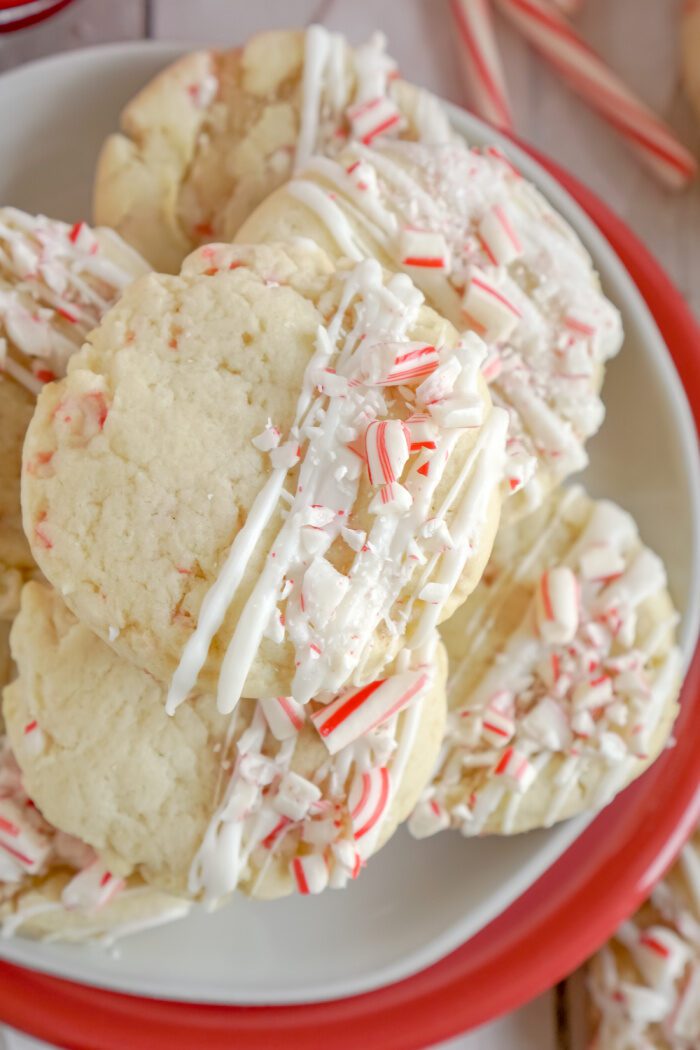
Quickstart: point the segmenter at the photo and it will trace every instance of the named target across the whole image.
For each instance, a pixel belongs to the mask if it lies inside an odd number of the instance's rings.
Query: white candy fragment
[[[565,645],[572,641],[577,632],[579,620],[579,590],[576,578],[572,570],[564,566],[559,566],[545,571],[541,577],[537,592],[535,606],[537,622],[540,635],[547,644]]]
[[[582,555],[580,561],[582,577],[586,580],[606,580],[616,576],[623,572],[625,568],[625,560],[622,554],[607,544],[600,544],[588,548]]]
[[[294,737],[302,727],[306,719],[304,708],[291,697],[273,697],[260,699],[260,704],[267,723],[273,735],[277,740],[282,741]]]
[[[412,836],[419,839],[428,837],[449,827],[450,819],[446,809],[436,799],[425,799],[418,802],[408,821],[408,828]]]
[[[438,232],[410,227],[406,227],[400,232],[399,243],[399,255],[402,266],[446,272],[450,270],[450,257],[448,245],[443,235]]]
[[[278,447],[280,442],[281,436],[279,429],[272,424],[271,420],[268,420],[265,429],[258,435],[251,439],[251,443],[259,450],[263,452],[269,452]]]
[[[502,779],[512,788],[521,793],[526,792],[532,784],[536,776],[536,770],[525,753],[513,747],[509,747],[504,752],[494,770],[494,776]]]
[[[62,901],[68,910],[77,910],[85,912],[91,912],[99,910],[108,904],[125,885],[124,880],[113,875],[100,860],[96,860],[77,875],[64,887],[62,894]]]
[[[328,865],[323,855],[316,853],[294,858],[291,863],[291,871],[298,893],[305,895],[310,894],[314,895],[322,892],[328,884],[329,878]]]
[[[520,310],[482,271],[475,267],[472,271],[463,299],[462,306],[466,318],[484,338],[487,342],[507,340],[517,324],[522,315]]]
[[[501,205],[494,205],[485,213],[479,224],[479,239],[490,261],[495,265],[506,265],[518,258],[522,253],[522,246],[513,222],[506,208]]]
[[[307,815],[312,804],[320,799],[321,791],[318,787],[308,780],[289,770],[283,775],[272,803],[275,810],[295,822],[304,819]]]
[[[302,586],[303,609],[311,623],[324,627],[347,592],[350,584],[348,577],[337,571],[325,558],[317,557],[311,563],[305,573]]]

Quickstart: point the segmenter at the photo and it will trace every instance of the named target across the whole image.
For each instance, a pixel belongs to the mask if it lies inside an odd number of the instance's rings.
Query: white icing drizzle
[[[432,782],[409,826],[421,838],[451,823],[466,835],[478,834],[505,800],[500,829],[507,834],[518,827],[518,814],[547,768],[552,770],[548,801],[540,823],[546,827],[560,818],[575,790],[581,801],[577,808],[596,810],[609,802],[662,743],[657,738],[680,680],[680,653],[669,644],[677,619],[674,615],[639,634],[636,616],[643,603],[666,589],[665,572],[658,558],[642,546],[630,515],[604,500],[594,504],[579,538],[556,561],[548,554],[557,528],[577,501],[585,498],[578,488],[553,501],[551,517],[529,549],[514,550],[506,544],[510,565],[492,564],[481,587],[486,596],[482,606],[477,599],[480,627],[471,637],[463,659],[453,669],[448,688],[450,712],[445,744]],[[534,597],[519,625],[497,645],[498,618],[515,588],[530,587]],[[467,692],[466,681],[473,652],[488,652],[488,666]],[[441,819],[425,819],[428,804]],[[545,568],[536,582],[532,577],[538,566]]]
[[[298,172],[322,157],[335,155],[350,141],[371,142],[404,134],[432,146],[449,142],[454,138],[446,115],[438,100],[426,91],[403,84],[397,84],[397,65],[385,51],[386,42],[382,33],[374,32],[366,44],[351,49],[340,34],[331,33],[320,25],[312,25],[306,30],[301,93],[299,130],[296,147],[294,170]],[[319,200],[306,200],[310,207],[318,207]],[[326,218],[331,214],[327,207],[321,207]]]
[[[479,369],[483,354],[482,342],[472,335],[456,348],[430,347],[407,340],[424,298],[404,274],[385,280],[378,262],[368,259],[345,273],[340,303],[328,326],[319,328],[315,353],[307,367],[288,442],[269,453],[274,466],[281,451],[292,450],[284,465],[273,470],[236,540],[216,583],[202,605],[196,630],[187,644],[169,692],[167,708],[171,714],[193,688],[225,610],[236,595],[251,553],[275,510],[288,472],[300,461],[295,493],[288,501],[285,521],[267,554],[266,562],[242,611],[223,661],[218,687],[218,709],[228,713],[235,708],[265,632],[274,624],[276,640],[289,640],[297,655],[292,694],[301,704],[318,695],[329,697],[351,682],[360,681],[378,629],[382,626],[391,637],[387,661],[397,654],[416,600],[410,601],[410,612],[396,603],[421,566],[429,563],[430,610],[421,615],[416,645],[428,637],[478,541],[500,473],[505,436],[505,415],[495,409],[481,428],[474,453],[467,459],[442,506],[432,511],[436,489],[465,427],[480,427],[483,408],[479,388]],[[420,406],[435,425],[434,450],[422,450],[406,464],[399,479],[387,475],[369,509],[374,520],[359,550],[348,543],[362,470],[362,444],[370,421],[389,420],[396,426]],[[323,554],[335,543],[353,554],[349,569],[340,574]],[[415,388],[400,364],[407,355],[419,355],[421,385]],[[456,531],[452,540],[448,531],[436,548],[435,531],[447,525]]]
[[[13,208],[2,208],[0,215],[0,370],[36,395],[44,383],[64,375],[70,355],[81,346],[87,335],[128,284],[138,275],[149,270],[144,261],[111,231],[99,231],[99,237],[84,223],[70,225],[41,216],[32,216]]]
[[[596,1015],[596,1045],[607,1050],[636,1050],[661,1046],[674,1050],[694,1050],[700,1043],[700,854],[697,833],[684,849],[679,860],[666,878],[655,888],[650,899],[630,921],[624,923],[612,941],[600,951],[589,966],[588,984]]]
[[[415,747],[423,709],[434,686],[436,636],[417,654],[402,653],[397,666],[398,672],[411,667],[425,672],[421,687],[407,706],[342,748],[319,767],[308,781],[294,773],[297,749],[305,736],[301,725],[293,735],[281,741],[274,737],[260,703],[255,704],[252,719],[245,729],[238,728],[239,707],[233,714],[224,761],[234,766],[190,870],[189,892],[212,904],[232,893],[243,881],[254,896],[263,886],[272,866],[282,869],[271,877],[278,880],[290,874],[300,893],[318,893],[326,887],[341,888],[359,873],[367,858],[374,852]],[[310,705],[321,711],[322,705]]]
[[[490,345],[493,373],[489,375],[494,402],[506,408],[510,417],[509,460],[506,485],[510,491],[525,490],[525,498],[533,508],[541,499],[541,483],[533,468],[538,461],[555,484],[587,464],[584,441],[598,429],[605,414],[598,393],[604,362],[619,351],[622,335],[619,314],[600,291],[591,261],[575,235],[541,197],[496,150],[471,150],[464,142],[454,140],[436,145],[382,139],[367,146],[355,140],[335,159],[315,157],[297,175],[286,191],[306,205],[325,224],[341,251],[350,257],[382,253],[396,268],[406,268],[432,304],[459,327],[474,325]],[[444,262],[407,263],[403,243],[407,234],[416,230],[431,243],[445,245]],[[480,299],[480,321],[493,320],[493,329],[482,330],[472,319],[469,289],[477,275],[489,293]],[[516,247],[505,238],[503,228],[509,230]]]

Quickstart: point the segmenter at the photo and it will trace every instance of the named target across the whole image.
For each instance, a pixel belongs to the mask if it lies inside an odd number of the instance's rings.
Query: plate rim
[[[696,426],[700,418],[700,370],[692,358],[692,351],[680,355],[680,347],[684,347],[686,338],[690,344],[700,345],[700,335],[696,323],[678,293],[648,251],[613,213],[570,175],[528,147],[523,147],[545,171],[545,194],[555,200],[565,198],[570,209],[572,199],[584,204],[584,209],[589,216],[584,225],[596,227],[590,217],[596,215],[606,226],[607,238],[597,228],[593,230],[595,238],[602,237],[612,249],[612,254],[618,258],[620,267],[626,270],[633,283],[639,288],[639,276],[643,279],[642,290],[645,282],[648,286],[655,283],[658,299],[655,304],[657,309],[654,313],[659,327],[671,329],[675,326],[679,342],[675,353],[671,349],[671,356],[686,374],[685,392],[692,398],[690,406],[694,411]],[[436,973],[457,956],[464,952],[465,944],[453,953],[427,969],[396,984],[354,997],[321,1004],[313,1003],[296,1006],[246,1007],[224,1006],[202,1006],[198,1004],[144,1000],[132,996],[67,982],[33,971],[27,970],[5,963],[0,964],[0,974],[4,978],[0,986],[0,1011],[5,1012],[5,985],[18,974],[29,975],[52,986],[51,998],[61,990],[59,986],[64,986],[64,1006],[72,997],[66,992],[66,988],[82,991],[86,995],[102,996],[114,1000],[122,1000],[127,1003],[141,1003],[160,1015],[155,1007],[165,1007],[169,1013],[179,1012],[183,1009],[197,1012],[199,1027],[204,1020],[201,1011],[211,1011],[213,1015],[226,1015],[230,1021],[231,1015],[239,1014],[241,1023],[240,1034],[256,1035],[258,1024],[252,1025],[241,1015],[248,1014],[259,1018],[263,1015],[287,1013],[290,1033],[296,1035],[302,1033],[303,1025],[299,1015],[320,1011],[337,1013],[337,1006],[344,1004],[354,1004],[356,1009],[362,1001],[382,996],[426,977],[430,977],[431,995],[435,992],[435,979],[442,983],[442,997],[447,996],[452,985],[447,972],[436,977]],[[523,991],[542,979],[542,965],[535,965],[535,960],[530,957],[528,972],[523,981],[514,980],[520,990],[516,993],[512,980],[508,982],[503,980],[502,973],[500,983],[510,985],[510,995],[505,996],[509,1001],[503,1006],[504,993],[488,995],[486,989],[481,986],[479,995],[473,997],[478,1003],[472,1003],[471,1018],[465,1022],[463,987],[459,987],[459,1002],[454,1003],[448,1020],[440,1027],[437,1014],[445,1013],[444,1006],[439,1012],[428,1007],[428,1013],[433,1015],[434,1024],[427,1041],[443,1038],[488,1019],[497,1013],[516,1004],[510,1001],[517,994],[519,1003],[535,992]],[[652,882],[661,874],[664,867],[670,862],[681,844],[681,839],[700,813],[700,792],[697,787],[685,792],[685,806],[676,806],[678,822],[675,832],[669,839],[660,859],[648,857],[648,839],[645,851],[638,851],[646,856],[646,866],[644,871],[639,870],[636,884],[630,890],[634,899],[626,898],[633,902],[624,906],[617,919],[610,924],[606,921],[606,933],[595,937],[597,942],[603,941],[614,925],[642,899]],[[615,803],[595,820],[589,829],[574,842],[546,873],[542,876],[497,919],[485,927],[468,942],[472,955],[483,949],[482,941],[485,935],[492,933],[510,916],[509,922],[517,918],[517,914],[525,899],[544,882],[580,847],[581,842],[600,830],[603,823],[610,824],[614,810],[621,808]],[[134,53],[140,51],[159,52],[165,57],[187,50],[186,45],[176,45],[158,42],[136,42],[115,44],[83,49],[74,53],[56,55],[24,66],[5,75],[5,78],[20,76],[32,66],[71,62],[77,65],[82,56],[90,57],[94,53]],[[396,1000],[394,996],[387,999],[385,1016],[387,1020],[393,1010],[404,1031],[409,1022],[406,1006],[399,998],[398,1005],[390,1006],[390,1001]],[[683,693],[697,690],[700,685],[700,658],[697,652]],[[310,1023],[303,1042],[294,1045],[316,1045],[315,1033],[319,1033],[319,1024],[327,1025],[329,1018],[319,1015],[317,1021]],[[276,1021],[269,1017],[264,1031],[287,1031],[280,1028],[281,1016]],[[450,106],[451,115],[458,114],[457,123],[463,121],[469,124],[476,118],[465,117],[458,107]],[[697,623],[697,609],[689,605],[687,621]],[[383,1046],[394,1045],[407,1046],[405,1041],[395,1044],[386,1042],[387,1030],[382,1025]],[[128,1008],[112,1003],[110,1007],[123,1017]],[[337,1022],[343,1026],[344,1033],[343,1038],[347,1037],[349,1018],[344,1017]],[[240,1031],[227,1023],[225,1027],[226,1038]],[[337,1041],[338,1030],[334,1028],[334,1046],[353,1045]],[[412,1021],[409,1028],[413,1034],[417,1034],[418,1029]],[[70,1045],[82,1045],[74,1034]],[[494,960],[488,961],[488,950],[483,965],[491,966]],[[624,266],[625,245],[629,259],[628,265]],[[489,134],[495,141],[501,138],[489,129]],[[546,174],[552,171],[559,181],[554,181]],[[416,1045],[425,1045],[425,1037],[421,1036]],[[601,927],[599,915],[594,927],[599,931]],[[580,946],[581,938],[572,938],[571,949],[574,941]],[[670,297],[674,307],[664,308]],[[84,1018],[85,999],[79,1011]],[[697,520],[697,488],[694,492],[696,502],[695,511]],[[551,959],[547,964],[547,972],[552,972]],[[245,1043],[252,1046],[264,1045],[260,1042]],[[664,289],[664,296],[659,295],[659,284]],[[685,713],[689,711],[689,702],[686,698]],[[47,1034],[55,1039],[56,1030]],[[606,911],[606,915],[612,914],[610,906]],[[670,372],[674,368],[669,358]],[[678,355],[687,359],[679,362]],[[173,1046],[188,1045],[174,1042]],[[684,451],[689,454],[688,446],[684,446]],[[690,463],[685,464],[690,474]],[[366,1016],[367,1010],[362,1010],[362,1016]],[[363,1038],[366,1034],[366,1029],[362,1029]],[[698,468],[696,455],[694,466]],[[460,1013],[459,1007],[460,1001],[463,1008]],[[564,906],[571,911],[570,904]],[[684,340],[679,339],[682,331]],[[461,1016],[455,1023],[455,1016]],[[585,941],[590,941],[590,933]],[[684,399],[684,406],[687,410],[687,404]],[[564,914],[559,921],[566,919]],[[587,955],[589,948],[582,953]],[[619,891],[615,898],[621,897]],[[114,1044],[104,1043],[108,1047]],[[551,982],[551,977],[544,982]],[[637,275],[635,269],[641,271]],[[522,924],[522,916],[518,921]],[[142,1044],[134,1043],[135,1047]],[[509,146],[512,152],[512,142]],[[46,1003],[45,992],[43,998]],[[693,689],[689,688],[688,681]]]

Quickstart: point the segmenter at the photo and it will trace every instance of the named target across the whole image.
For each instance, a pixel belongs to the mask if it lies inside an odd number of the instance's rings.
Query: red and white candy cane
[[[512,219],[503,205],[494,205],[483,216],[478,227],[478,234],[480,242],[491,263],[495,265],[506,265],[518,258],[522,253],[522,245],[516,229]]]
[[[419,269],[429,269],[441,271],[448,271],[450,267],[450,261],[448,245],[442,233],[411,227],[406,227],[401,231],[399,246],[400,259],[402,265]]]
[[[76,875],[65,887],[62,894],[62,901],[68,910],[78,910],[86,912],[96,911],[104,907],[123,889],[125,884],[124,880],[112,874],[101,860],[97,859]]]
[[[654,987],[664,986],[669,987],[682,975],[691,953],[689,947],[676,933],[664,926],[654,925],[643,930],[639,933],[637,942],[630,945],[636,962],[647,981]]]
[[[294,858],[291,863],[291,872],[298,892],[304,895],[321,893],[328,886],[329,874],[328,865],[324,856],[316,853],[306,855]]]
[[[512,131],[513,123],[504,74],[495,38],[489,3],[485,0],[449,0],[458,32],[463,59],[462,68],[471,92],[475,113],[499,129],[505,131]]]
[[[423,414],[415,414],[406,419],[405,424],[408,429],[410,436],[410,451],[414,452],[422,449],[435,450],[437,446],[438,429],[436,425],[432,420],[430,416]]]
[[[277,740],[282,741],[295,736],[303,726],[305,719],[303,707],[290,697],[263,698],[260,703],[266,721],[272,734]]]
[[[482,724],[482,735],[487,741],[495,746],[503,746],[511,740],[515,732],[515,718],[500,705],[498,699],[494,698],[485,709]]]
[[[390,386],[409,385],[430,375],[438,366],[440,362],[440,357],[438,349],[432,345],[413,342],[383,344],[381,349],[391,360],[383,372],[374,380],[373,385],[380,386]]]
[[[540,636],[547,644],[564,645],[572,641],[576,634],[579,622],[579,586],[575,575],[571,569],[565,566],[556,566],[544,572],[541,577],[537,592],[535,605],[537,624]]]
[[[398,131],[403,121],[402,115],[396,104],[388,96],[380,96],[357,104],[348,108],[346,112],[351,126],[353,137],[368,146],[377,137],[390,131]]]
[[[389,420],[374,421],[368,425],[365,435],[365,454],[370,483],[374,486],[383,486],[398,480],[409,457],[411,441],[410,430],[401,420],[393,419]]]
[[[602,61],[575,32],[561,13],[545,0],[497,0],[501,10],[539,52],[553,65],[567,83],[621,133],[626,140],[657,176],[672,188],[682,188],[697,174],[697,164],[694,157],[678,140],[674,134]]]
[[[522,793],[528,790],[536,777],[536,770],[525,754],[513,747],[509,747],[503,753],[494,770],[494,776],[501,778],[513,788]]]
[[[581,709],[592,709],[599,708],[613,701],[614,693],[612,680],[607,674],[599,674],[576,685],[572,695],[574,707]]]
[[[29,874],[35,874],[40,871],[51,849],[51,845],[46,836],[29,824],[20,807],[8,799],[0,799],[0,850],[7,854]]]
[[[343,748],[402,710],[411,703],[424,695],[431,683],[431,675],[422,671],[400,673],[385,679],[375,681],[360,689],[343,693],[329,704],[313,713],[311,719],[331,754],[335,754]]]
[[[355,841],[359,840],[375,828],[383,818],[389,802],[390,792],[390,780],[389,771],[384,767],[371,769],[356,776],[351,787],[349,798],[350,813]]]
[[[434,799],[422,799],[413,810],[408,822],[409,829],[412,836],[419,839],[431,836],[449,827],[450,818],[446,808]]]
[[[522,314],[517,305],[510,300],[484,272],[477,267],[473,267],[462,303],[462,307],[466,320],[487,342],[505,340],[511,334]]]

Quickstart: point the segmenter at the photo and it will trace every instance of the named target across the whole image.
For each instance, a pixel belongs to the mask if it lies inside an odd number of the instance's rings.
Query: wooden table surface
[[[224,46],[239,43],[257,29],[321,22],[359,42],[376,28],[383,30],[405,76],[460,104],[467,101],[446,0],[204,0],[80,0],[46,24],[0,39],[0,72],[46,54],[92,44],[148,37]],[[504,22],[498,27],[519,135],[564,165],[601,196],[647,243],[700,316],[700,182],[680,196],[664,190],[641,168],[616,135],[563,86]],[[586,38],[656,111],[663,115],[697,153],[700,130],[680,87],[678,47],[679,0],[587,0],[576,21]],[[552,991],[511,1016],[446,1045],[452,1050],[579,1050],[583,1042],[567,1018],[562,1021],[561,996]],[[0,1050],[32,1050],[37,1044],[8,1032],[0,1035]]]

